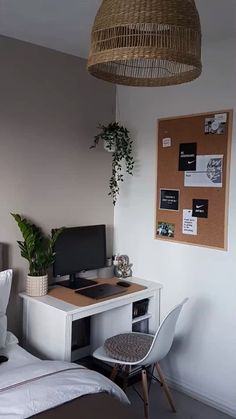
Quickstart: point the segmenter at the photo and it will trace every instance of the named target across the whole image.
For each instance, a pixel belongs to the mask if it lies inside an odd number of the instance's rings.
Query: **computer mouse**
[[[0,355],[0,364],[8,361],[8,358],[6,356]]]
[[[126,287],[130,287],[131,284],[129,282],[123,281],[118,281],[116,284],[119,286]]]

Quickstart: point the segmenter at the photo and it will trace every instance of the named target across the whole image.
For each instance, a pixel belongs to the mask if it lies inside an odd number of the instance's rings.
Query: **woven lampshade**
[[[113,83],[134,86],[160,86],[173,85],[188,82],[198,77],[202,72],[201,57],[201,29],[199,15],[194,0],[103,0],[95,19],[91,37],[91,48],[88,61],[88,70],[93,76]]]

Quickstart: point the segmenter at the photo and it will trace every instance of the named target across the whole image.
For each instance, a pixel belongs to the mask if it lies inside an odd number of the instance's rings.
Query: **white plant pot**
[[[38,297],[46,295],[48,291],[48,275],[42,276],[33,276],[27,275],[26,282],[26,291],[27,295],[34,297]]]

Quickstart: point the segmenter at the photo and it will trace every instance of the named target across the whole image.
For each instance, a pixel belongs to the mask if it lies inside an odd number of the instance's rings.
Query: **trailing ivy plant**
[[[21,256],[26,259],[29,263],[29,276],[43,276],[47,274],[47,270],[53,263],[55,258],[54,245],[58,237],[62,233],[63,228],[53,230],[50,236],[44,236],[40,228],[26,219],[22,217],[18,214],[11,214],[17,223],[20,230],[22,234],[24,241],[17,241],[18,244],[21,251]]]
[[[126,174],[127,173],[133,176],[134,160],[132,154],[132,146],[133,142],[130,137],[128,129],[115,122],[108,125],[99,125],[100,133],[94,137],[94,144],[89,148],[95,148],[98,144],[100,140],[104,140],[105,147],[107,150],[112,152],[112,174],[110,179],[109,184],[110,191],[108,195],[112,197],[113,205],[115,205],[117,200],[118,195],[120,190],[120,182],[124,182],[124,174],[122,173],[123,165],[124,160]]]

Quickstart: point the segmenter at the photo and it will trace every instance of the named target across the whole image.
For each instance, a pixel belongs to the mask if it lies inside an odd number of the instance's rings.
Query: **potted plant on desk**
[[[53,230],[50,236],[44,236],[41,229],[37,226],[26,219],[21,217],[19,214],[11,214],[17,223],[22,234],[24,241],[17,241],[18,244],[21,251],[21,256],[29,261],[29,273],[26,280],[26,293],[31,296],[42,296],[47,294],[48,290],[48,268],[53,264],[55,256],[54,245],[63,228]]]

